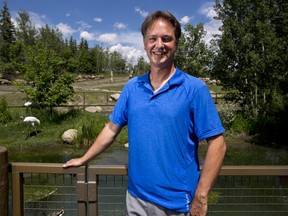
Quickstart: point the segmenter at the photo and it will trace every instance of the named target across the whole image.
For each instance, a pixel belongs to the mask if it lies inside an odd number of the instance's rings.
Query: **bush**
[[[285,144],[287,147],[287,140],[286,136],[288,125],[288,97],[287,95],[280,98],[275,98],[275,101],[269,105],[269,110],[267,107],[264,113],[258,117],[255,121],[255,123],[252,128],[251,133],[254,137],[255,143],[264,145],[268,145],[275,144],[284,146]]]
[[[79,128],[79,133],[76,141],[78,146],[82,144],[82,145],[86,145],[90,146],[101,131],[107,122],[107,117],[99,114],[95,114],[87,113],[81,120],[79,123],[77,128]]]
[[[6,97],[1,97],[0,100],[0,122],[1,124],[5,124],[9,122],[10,120],[11,122],[12,117],[10,112],[8,108],[8,104],[5,98]]]
[[[231,130],[233,130],[233,132],[240,133],[249,133],[251,129],[253,124],[252,120],[249,119],[245,117],[242,113],[238,113],[234,119],[231,126]]]

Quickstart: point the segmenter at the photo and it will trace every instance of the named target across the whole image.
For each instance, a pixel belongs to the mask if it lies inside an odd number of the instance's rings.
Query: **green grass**
[[[51,158],[60,153],[70,155],[72,154],[81,155],[92,143],[102,128],[109,120],[107,115],[96,113],[91,113],[73,109],[66,113],[53,112],[52,114],[46,111],[36,110],[30,110],[29,114],[37,117],[41,122],[40,126],[30,129],[31,131],[38,130],[37,136],[32,136],[27,139],[29,126],[24,124],[19,117],[21,115],[27,115],[27,111],[20,109],[12,109],[12,120],[5,124],[0,124],[0,145],[5,147],[12,152],[17,152],[18,155],[12,155],[15,160],[20,160],[29,154],[34,152],[34,157],[37,158],[37,154],[40,154],[38,159],[41,159],[41,152],[39,153],[39,149],[48,150],[45,152],[45,161],[50,161],[49,157]],[[80,130],[85,124],[89,126],[90,122],[96,122],[93,128],[94,132],[90,136],[90,143],[85,142],[85,138],[77,139],[78,143],[74,143],[71,145],[64,144],[61,138],[62,134],[67,130],[73,128]],[[116,149],[124,149],[123,145],[127,142],[127,132],[125,128],[119,136],[109,151]]]

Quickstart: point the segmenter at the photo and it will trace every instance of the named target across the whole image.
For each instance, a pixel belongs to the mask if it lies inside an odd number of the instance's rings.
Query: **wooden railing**
[[[12,203],[13,208],[9,215],[17,216],[47,214],[59,210],[63,208],[68,215],[107,215],[107,211],[111,215],[125,215],[125,193],[127,185],[127,167],[122,165],[108,166],[103,165],[99,166],[94,165],[64,169],[61,164],[55,163],[14,163],[8,164],[5,149],[1,148],[2,154],[0,153],[1,170],[0,175],[1,185],[0,208],[4,210],[1,215],[8,216],[8,205],[7,200]],[[218,179],[210,194],[208,215],[284,215],[288,215],[288,166],[223,166]],[[8,172],[11,176],[12,182],[12,198],[8,198],[8,186],[4,186],[8,183]],[[43,188],[47,191],[39,197],[39,193]]]

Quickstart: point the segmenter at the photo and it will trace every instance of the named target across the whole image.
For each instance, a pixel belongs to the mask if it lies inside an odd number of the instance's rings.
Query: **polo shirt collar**
[[[183,83],[184,79],[184,73],[176,67],[176,70],[174,74],[168,81],[168,85],[170,86],[177,85],[181,85]],[[147,73],[143,75],[138,77],[138,82],[143,83],[146,87],[150,86],[149,77],[150,72],[147,72]]]

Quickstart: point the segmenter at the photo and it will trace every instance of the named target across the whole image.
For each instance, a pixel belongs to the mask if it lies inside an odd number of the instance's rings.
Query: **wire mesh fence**
[[[98,176],[98,215],[101,216],[119,216],[126,215],[125,198],[127,187],[128,180],[127,176],[120,176],[100,175],[102,176]]]
[[[25,168],[25,163],[20,165],[26,170],[19,173],[23,172],[23,181],[24,203],[23,207],[25,216],[43,216],[65,209],[65,215],[79,215],[79,196],[88,198],[86,201],[87,210],[85,214],[80,215],[119,216],[126,215],[125,200],[128,180],[126,167],[103,167],[99,166],[95,167],[91,166],[87,169],[80,172],[76,169],[75,174],[61,173],[62,169],[60,165],[54,166],[58,169],[56,173],[50,173],[54,171],[53,167],[45,173],[40,164],[35,164],[29,165],[29,168]],[[243,167],[239,168],[235,167],[221,174],[221,173],[209,195],[209,203],[208,216],[229,216],[233,215],[258,216],[284,216],[288,215],[288,181],[287,167],[271,169],[265,167],[259,168],[255,167],[252,169]],[[89,197],[96,197],[97,209],[95,214],[89,210]],[[260,170],[259,172],[251,175],[251,170]],[[32,171],[33,166],[39,167],[36,171]],[[49,163],[44,166],[49,168]],[[79,188],[79,183],[84,185]],[[82,178],[83,174],[88,176]],[[262,174],[267,171],[267,175]]]
[[[30,216],[40,216],[52,214],[54,212],[58,212],[64,208],[65,215],[77,215],[77,204],[76,177],[72,175],[66,174],[37,174],[34,173],[30,174],[24,174],[24,215]]]
[[[213,189],[210,195],[212,202],[209,207],[209,215],[225,215],[229,216],[231,215],[236,216],[240,215],[251,216],[281,216],[288,215],[288,187],[281,184],[280,177],[276,176],[220,176]]]

